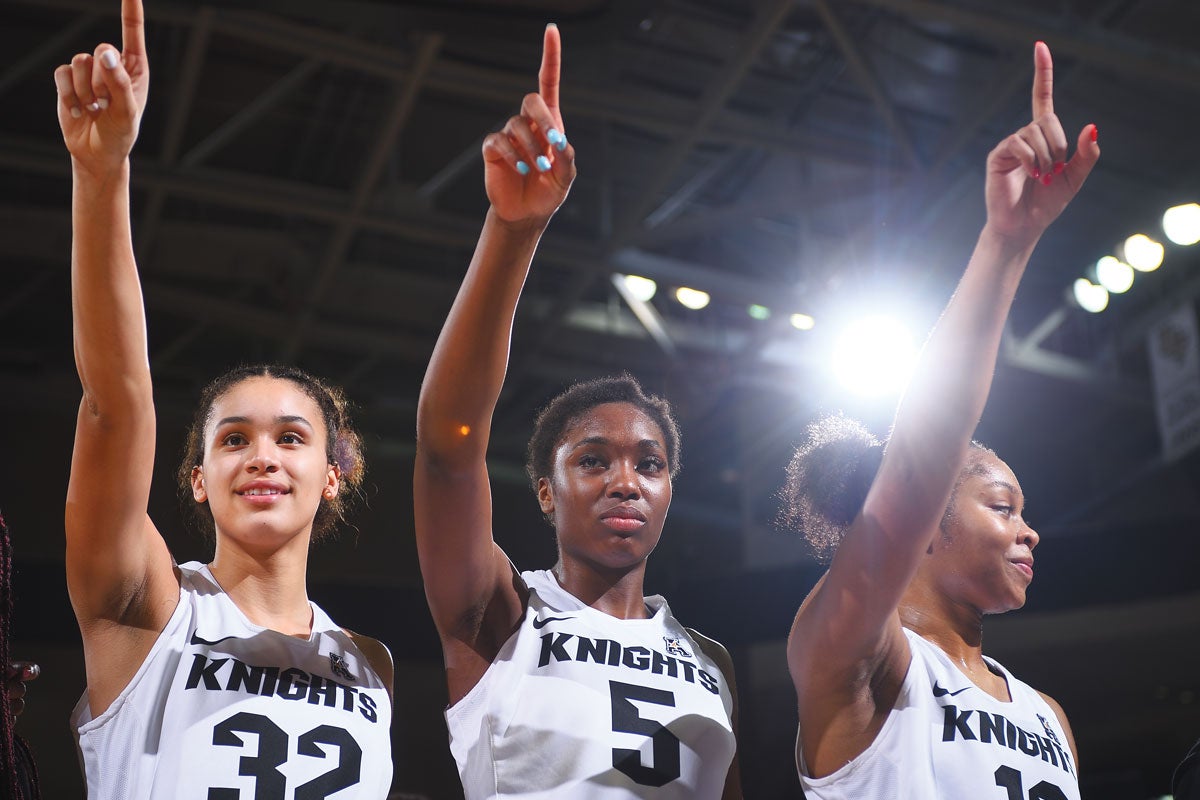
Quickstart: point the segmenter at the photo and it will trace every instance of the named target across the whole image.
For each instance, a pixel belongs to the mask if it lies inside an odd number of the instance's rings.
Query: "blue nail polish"
[[[546,137],[549,143],[553,145],[556,145],[564,139],[563,134],[555,128],[550,128],[547,132]]]
[[[543,155],[539,155],[536,160],[536,165],[539,171],[544,172],[549,171],[551,167],[551,163],[547,157]]]
[[[520,175],[528,175],[530,171],[530,167],[526,162],[519,160],[516,164],[516,168]]]
[[[556,150],[560,152],[564,151],[567,145],[567,141],[566,137],[560,134],[560,137],[558,141],[554,143]]]

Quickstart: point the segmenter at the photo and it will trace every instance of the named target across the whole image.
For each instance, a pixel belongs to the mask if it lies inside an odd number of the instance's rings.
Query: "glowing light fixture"
[[[1193,245],[1200,241],[1200,204],[1190,203],[1169,208],[1164,214],[1162,222],[1164,232],[1168,239],[1178,245]]]
[[[790,324],[796,329],[804,331],[811,330],[815,325],[815,319],[809,315],[801,313],[793,313],[790,317]]]
[[[1110,293],[1120,294],[1129,290],[1134,282],[1135,271],[1131,266],[1112,256],[1105,256],[1096,263],[1096,273],[1099,283]]]
[[[1136,234],[1127,238],[1124,244],[1124,260],[1134,268],[1143,272],[1149,272],[1155,270],[1162,264],[1164,253],[1164,246],[1143,234]]]
[[[694,310],[699,310],[705,308],[710,302],[710,296],[707,292],[686,287],[678,287],[675,292],[675,296],[679,303],[688,308]]]
[[[769,308],[758,304],[752,304],[748,307],[747,311],[750,317],[756,320],[764,321],[770,318],[771,313]]]
[[[633,297],[642,302],[649,302],[655,295],[657,288],[656,282],[652,279],[636,275],[624,275],[623,280],[625,287]]]
[[[863,319],[846,328],[835,345],[833,356],[833,368],[838,381],[854,393],[867,396],[877,396],[898,393],[908,381],[915,363],[917,352],[912,336],[905,326],[894,318],[880,316]]]
[[[1109,291],[1103,286],[1095,284],[1085,278],[1078,278],[1073,285],[1073,297],[1079,306],[1090,313],[1099,313],[1107,307],[1109,299]]]

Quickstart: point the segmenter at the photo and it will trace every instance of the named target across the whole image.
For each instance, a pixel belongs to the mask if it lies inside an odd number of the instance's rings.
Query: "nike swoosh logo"
[[[234,635],[226,636],[214,641],[209,641],[198,636],[198,633],[193,632],[190,642],[193,645],[197,645],[214,646],[226,640],[238,638]]]
[[[958,690],[954,691],[950,691],[939,686],[936,680],[933,689],[933,694],[935,697],[954,696],[965,691],[971,687],[969,685]]]
[[[532,624],[534,628],[539,630],[552,621],[565,621],[575,619],[572,617],[548,617],[546,618],[535,618]]]

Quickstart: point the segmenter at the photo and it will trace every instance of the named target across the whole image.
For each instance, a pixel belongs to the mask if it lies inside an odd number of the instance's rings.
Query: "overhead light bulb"
[[[790,317],[790,324],[796,329],[804,331],[811,330],[815,325],[815,321],[813,317],[809,315],[801,313],[793,313]]]
[[[693,310],[699,310],[705,308],[709,303],[711,299],[709,293],[699,290],[686,287],[680,287],[676,289],[675,296],[679,303],[686,307]]]
[[[1134,282],[1135,272],[1131,266],[1119,260],[1112,255],[1102,257],[1096,264],[1096,273],[1099,283],[1110,293],[1120,294],[1129,290]]]
[[[1162,264],[1164,253],[1164,246],[1143,234],[1136,234],[1126,239],[1124,245],[1124,261],[1139,271],[1148,272],[1155,270]]]
[[[657,288],[656,282],[652,279],[637,275],[624,275],[622,279],[625,287],[634,298],[642,302],[648,302],[655,296]]]
[[[1200,204],[1194,203],[1189,203],[1170,208],[1164,213],[1162,223],[1164,232],[1168,239],[1176,244],[1185,246],[1195,244],[1200,241]]]
[[[1094,284],[1086,278],[1078,278],[1072,286],[1074,299],[1081,308],[1091,313],[1099,313],[1107,307],[1109,299],[1109,294],[1107,289],[1100,285]]]

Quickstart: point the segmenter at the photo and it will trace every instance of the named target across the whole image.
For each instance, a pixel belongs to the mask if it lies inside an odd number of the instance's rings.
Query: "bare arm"
[[[926,345],[909,388],[898,409],[887,451],[861,512],[848,531],[828,572],[798,612],[788,644],[789,665],[798,694],[807,761],[816,774],[826,773],[871,743],[890,706],[881,707],[880,698],[894,697],[908,665],[909,653],[896,608],[934,534],[988,395],[1003,326],[1025,266],[1042,233],[1074,197],[1100,155],[1092,125],[1080,132],[1075,156],[1058,171],[1055,166],[1066,162],[1067,142],[1052,104],[1052,67],[1049,50],[1040,42],[1036,48],[1032,123],[1001,142],[988,157],[986,191],[988,219],[957,290]],[[825,750],[814,745],[832,731],[833,738],[846,737]],[[1044,174],[1052,176],[1048,184],[1036,179]]]
[[[54,73],[59,93],[58,117],[72,161],[73,190],[72,297],[75,357],[84,395],[80,406],[65,515],[68,588],[84,637],[89,683],[94,700],[121,687],[144,655],[124,639],[120,648],[109,647],[114,627],[130,630],[143,643],[160,631],[179,597],[170,557],[146,513],[154,454],[155,422],[140,283],[132,250],[129,214],[129,155],[145,104],[149,78],[140,1],[123,0],[124,50],[101,44],[93,54],[80,54]]]
[[[524,611],[524,600],[507,560],[492,538],[490,490],[485,462],[491,419],[504,379],[514,316],[519,296],[541,233],[567,194],[575,173],[573,149],[549,131],[564,131],[558,108],[560,45],[557,28],[549,27],[546,32],[539,93],[526,96],[519,116],[484,141],[485,181],[491,205],[471,264],[436,345],[420,392],[414,489],[417,546],[429,604],[444,645],[452,702],[472,686]]]

